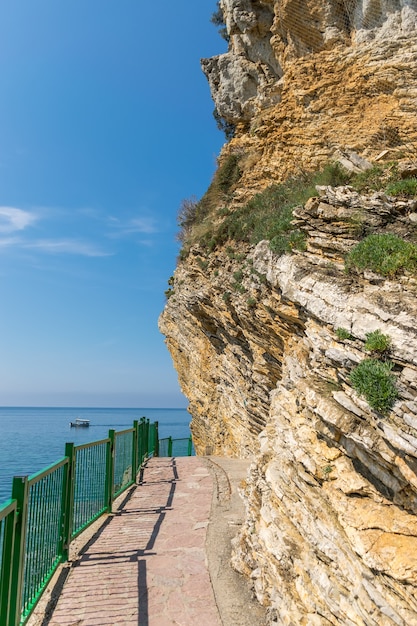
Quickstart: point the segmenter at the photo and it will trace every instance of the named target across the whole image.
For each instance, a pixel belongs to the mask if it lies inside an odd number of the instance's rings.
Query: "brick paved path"
[[[213,486],[211,476],[203,460],[193,457],[177,458],[157,458],[150,460],[144,472],[144,482],[136,488],[131,497],[109,521],[79,559],[66,582],[48,626],[170,626],[174,624],[182,626],[221,626],[206,565],[205,550],[206,529],[209,518]]]

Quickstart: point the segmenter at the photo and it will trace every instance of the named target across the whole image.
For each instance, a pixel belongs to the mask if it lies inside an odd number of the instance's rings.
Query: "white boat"
[[[90,421],[85,419],[77,418],[76,418],[74,422],[70,422],[70,427],[89,427],[90,425]]]

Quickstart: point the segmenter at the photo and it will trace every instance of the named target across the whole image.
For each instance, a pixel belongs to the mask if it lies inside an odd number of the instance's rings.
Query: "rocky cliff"
[[[417,625],[417,275],[414,265],[386,272],[349,265],[349,253],[370,235],[388,234],[407,242],[415,255],[417,196],[370,189],[378,165],[379,176],[413,181],[416,140],[417,2],[394,0],[299,1],[295,0],[220,0],[229,37],[229,53],[202,62],[219,115],[236,128],[235,136],[221,151],[218,174],[206,195],[183,222],[183,249],[160,323],[192,415],[192,432],[198,453],[252,458],[252,465],[242,493],[246,504],[246,521],[234,544],[234,566],[250,578],[259,601],[269,608],[269,624]],[[317,186],[309,199],[292,208],[291,224],[296,234],[282,250],[272,237],[254,237],[259,225],[248,228],[264,189],[285,181],[295,184],[333,159],[352,172],[368,171],[367,185]],[[366,360],[388,364],[396,393],[386,405],[376,404],[354,386],[351,372]],[[368,341],[377,331],[388,343],[379,353]],[[272,214],[280,210],[281,187],[274,187]],[[231,221],[240,215],[239,228]]]

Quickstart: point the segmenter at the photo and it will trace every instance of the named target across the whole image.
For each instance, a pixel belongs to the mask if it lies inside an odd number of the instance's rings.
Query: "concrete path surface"
[[[109,520],[80,555],[75,565],[71,570],[49,622],[49,626],[169,626],[176,624],[183,626],[221,626],[222,622],[219,615],[207,567],[205,548],[206,530],[209,520],[213,487],[213,479],[205,461],[196,457],[150,459],[144,472],[143,481],[121,508]]]

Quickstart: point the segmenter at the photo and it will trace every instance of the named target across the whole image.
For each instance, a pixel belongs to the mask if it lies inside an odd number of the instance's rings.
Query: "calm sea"
[[[109,429],[123,430],[132,426],[134,420],[143,417],[149,418],[151,422],[159,421],[159,438],[171,437],[176,438],[188,437],[190,433],[189,429],[190,415],[185,409],[129,409],[85,408],[12,408],[0,407],[0,504],[11,497],[11,484],[13,475],[29,475],[39,471],[63,457],[66,442],[73,442],[78,445],[107,437]],[[77,417],[90,420],[90,427],[76,429],[69,426],[70,421],[74,421]]]

